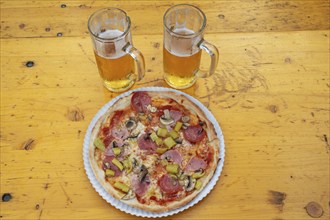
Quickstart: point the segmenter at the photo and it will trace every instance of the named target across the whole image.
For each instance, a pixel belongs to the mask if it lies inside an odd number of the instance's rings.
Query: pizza
[[[159,92],[151,91],[136,91],[117,100],[96,122],[92,130],[88,147],[90,164],[96,178],[106,191],[115,198],[133,207],[152,212],[165,212],[185,205],[197,196],[211,179],[216,169],[219,158],[219,149],[220,141],[217,137],[213,124],[200,108],[184,95],[168,91]]]

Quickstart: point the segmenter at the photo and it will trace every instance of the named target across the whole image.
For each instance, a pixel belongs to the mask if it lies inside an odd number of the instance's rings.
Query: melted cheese
[[[140,122],[138,122],[138,123],[134,130],[132,131],[130,136],[136,136],[141,135],[142,131],[143,133],[145,129],[147,127]]]

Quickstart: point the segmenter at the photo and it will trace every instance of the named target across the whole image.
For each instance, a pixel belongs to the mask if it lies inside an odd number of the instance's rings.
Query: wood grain
[[[37,1],[33,3],[29,1],[2,1],[1,6],[2,10],[1,33],[1,38],[34,37],[56,37],[58,33],[62,33],[62,36],[88,36],[87,23],[88,17],[96,10],[103,7],[118,7],[126,11],[131,18],[133,35],[154,34],[162,34],[163,30],[162,23],[162,19],[163,15],[168,8],[175,4],[188,3],[184,1],[74,1]],[[205,12],[208,20],[207,33],[250,32],[287,31],[314,30],[325,30],[329,29],[329,1],[325,0],[299,0],[289,1],[284,0],[268,1],[270,0],[259,1],[246,0],[213,1],[191,1],[191,4],[198,6]],[[148,11],[148,15],[144,16],[146,8]],[[61,7],[64,3],[65,7]]]
[[[324,212],[320,219],[329,219],[329,175],[330,129],[329,27],[326,1],[236,1],[216,1],[214,7],[211,1],[198,1],[198,5],[210,16],[208,30],[204,38],[216,45],[220,52],[220,61],[215,75],[207,79],[199,79],[193,87],[184,91],[200,100],[210,109],[221,125],[225,137],[226,153],[224,170],[214,190],[198,204],[187,211],[163,219],[312,219],[304,208],[311,200],[320,204]],[[1,202],[0,219],[138,219],[114,208],[100,197],[91,185],[85,173],[82,158],[82,144],[86,129],[97,111],[112,98],[118,95],[104,90],[98,74],[90,40],[85,31],[86,17],[97,8],[107,5],[122,6],[127,10],[131,10],[138,27],[134,30],[133,38],[135,46],[141,50],[145,57],[147,70],[146,77],[132,88],[151,86],[166,86],[162,78],[162,47],[162,31],[156,17],[163,14],[154,10],[158,5],[161,11],[168,7],[166,2],[132,1],[95,2],[89,1],[50,1],[30,3],[26,1],[1,1],[1,122],[0,127],[1,173],[0,194],[11,193],[12,199],[8,202]],[[273,20],[274,12],[298,21],[299,28]],[[219,14],[218,8],[223,8],[227,24],[224,29],[218,28],[224,24],[211,17]],[[259,13],[257,19],[250,21],[258,26],[244,22],[248,15],[247,8]],[[203,54],[202,68],[206,68],[209,61],[207,55]],[[307,10],[311,18],[306,19],[302,16]],[[51,28],[49,32],[44,31],[47,21]],[[28,61],[34,61],[32,67],[25,66]],[[63,32],[63,37],[56,37],[56,32]],[[25,28],[17,28],[24,20]],[[25,17],[18,15],[23,13],[26,8]],[[61,4],[66,4],[66,8],[61,8]],[[264,5],[274,5],[267,9]],[[278,27],[272,31],[268,27]],[[67,17],[63,16],[64,9]],[[10,28],[4,29],[7,24]]]

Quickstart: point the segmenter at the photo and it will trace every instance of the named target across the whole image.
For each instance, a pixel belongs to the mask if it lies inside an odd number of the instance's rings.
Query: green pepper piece
[[[202,184],[203,183],[199,180],[197,180],[195,185],[195,189],[198,190],[201,188]]]
[[[166,171],[173,174],[177,174],[179,171],[179,165],[177,164],[168,164],[166,167]]]
[[[155,142],[158,138],[159,139],[155,132],[153,132],[150,134],[150,138]]]
[[[181,123],[183,122],[178,122],[180,121],[176,122],[176,124],[174,128],[174,130],[178,132],[181,128],[183,124]]]
[[[117,166],[120,170],[121,172],[124,168],[124,167],[120,161],[116,158],[113,158],[112,161],[113,164]]]
[[[107,177],[112,177],[116,174],[115,173],[114,171],[110,169],[106,169],[105,174]]]
[[[114,187],[126,193],[129,191],[129,186],[126,185],[126,184],[119,182],[115,182]]]
[[[197,172],[193,174],[192,173],[192,178],[197,179],[198,179],[204,176],[205,172]]]
[[[96,146],[99,150],[104,151],[105,149],[104,143],[103,142],[100,138],[96,138],[94,141],[95,148]]]
[[[172,137],[169,137],[164,140],[164,144],[170,149],[171,148],[177,144],[173,139]]]
[[[114,147],[116,148],[112,148],[113,152],[115,155],[119,155],[121,153],[121,149],[118,147]]]
[[[167,137],[168,133],[168,132],[166,128],[159,128],[157,131],[157,135],[160,137]]]
[[[171,130],[169,133],[169,134],[173,139],[177,139],[179,136],[178,132],[174,131],[176,130]]]
[[[161,154],[165,153],[168,149],[166,148],[157,148],[156,151],[156,153]]]

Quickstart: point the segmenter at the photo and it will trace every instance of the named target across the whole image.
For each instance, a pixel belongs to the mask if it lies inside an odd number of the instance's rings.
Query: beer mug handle
[[[129,43],[128,43],[123,47],[123,51],[124,51],[130,55],[134,60],[136,64],[137,72],[137,81],[139,81],[144,77],[145,73],[145,62],[144,57],[141,52],[134,47]]]
[[[201,77],[205,78],[206,77],[211,76],[215,71],[218,63],[219,55],[218,49],[212,44],[208,42],[203,39],[202,40],[199,44],[199,48],[200,48],[207,52],[209,55],[211,59],[211,61],[210,65],[209,70],[207,73],[203,72],[202,73]]]

